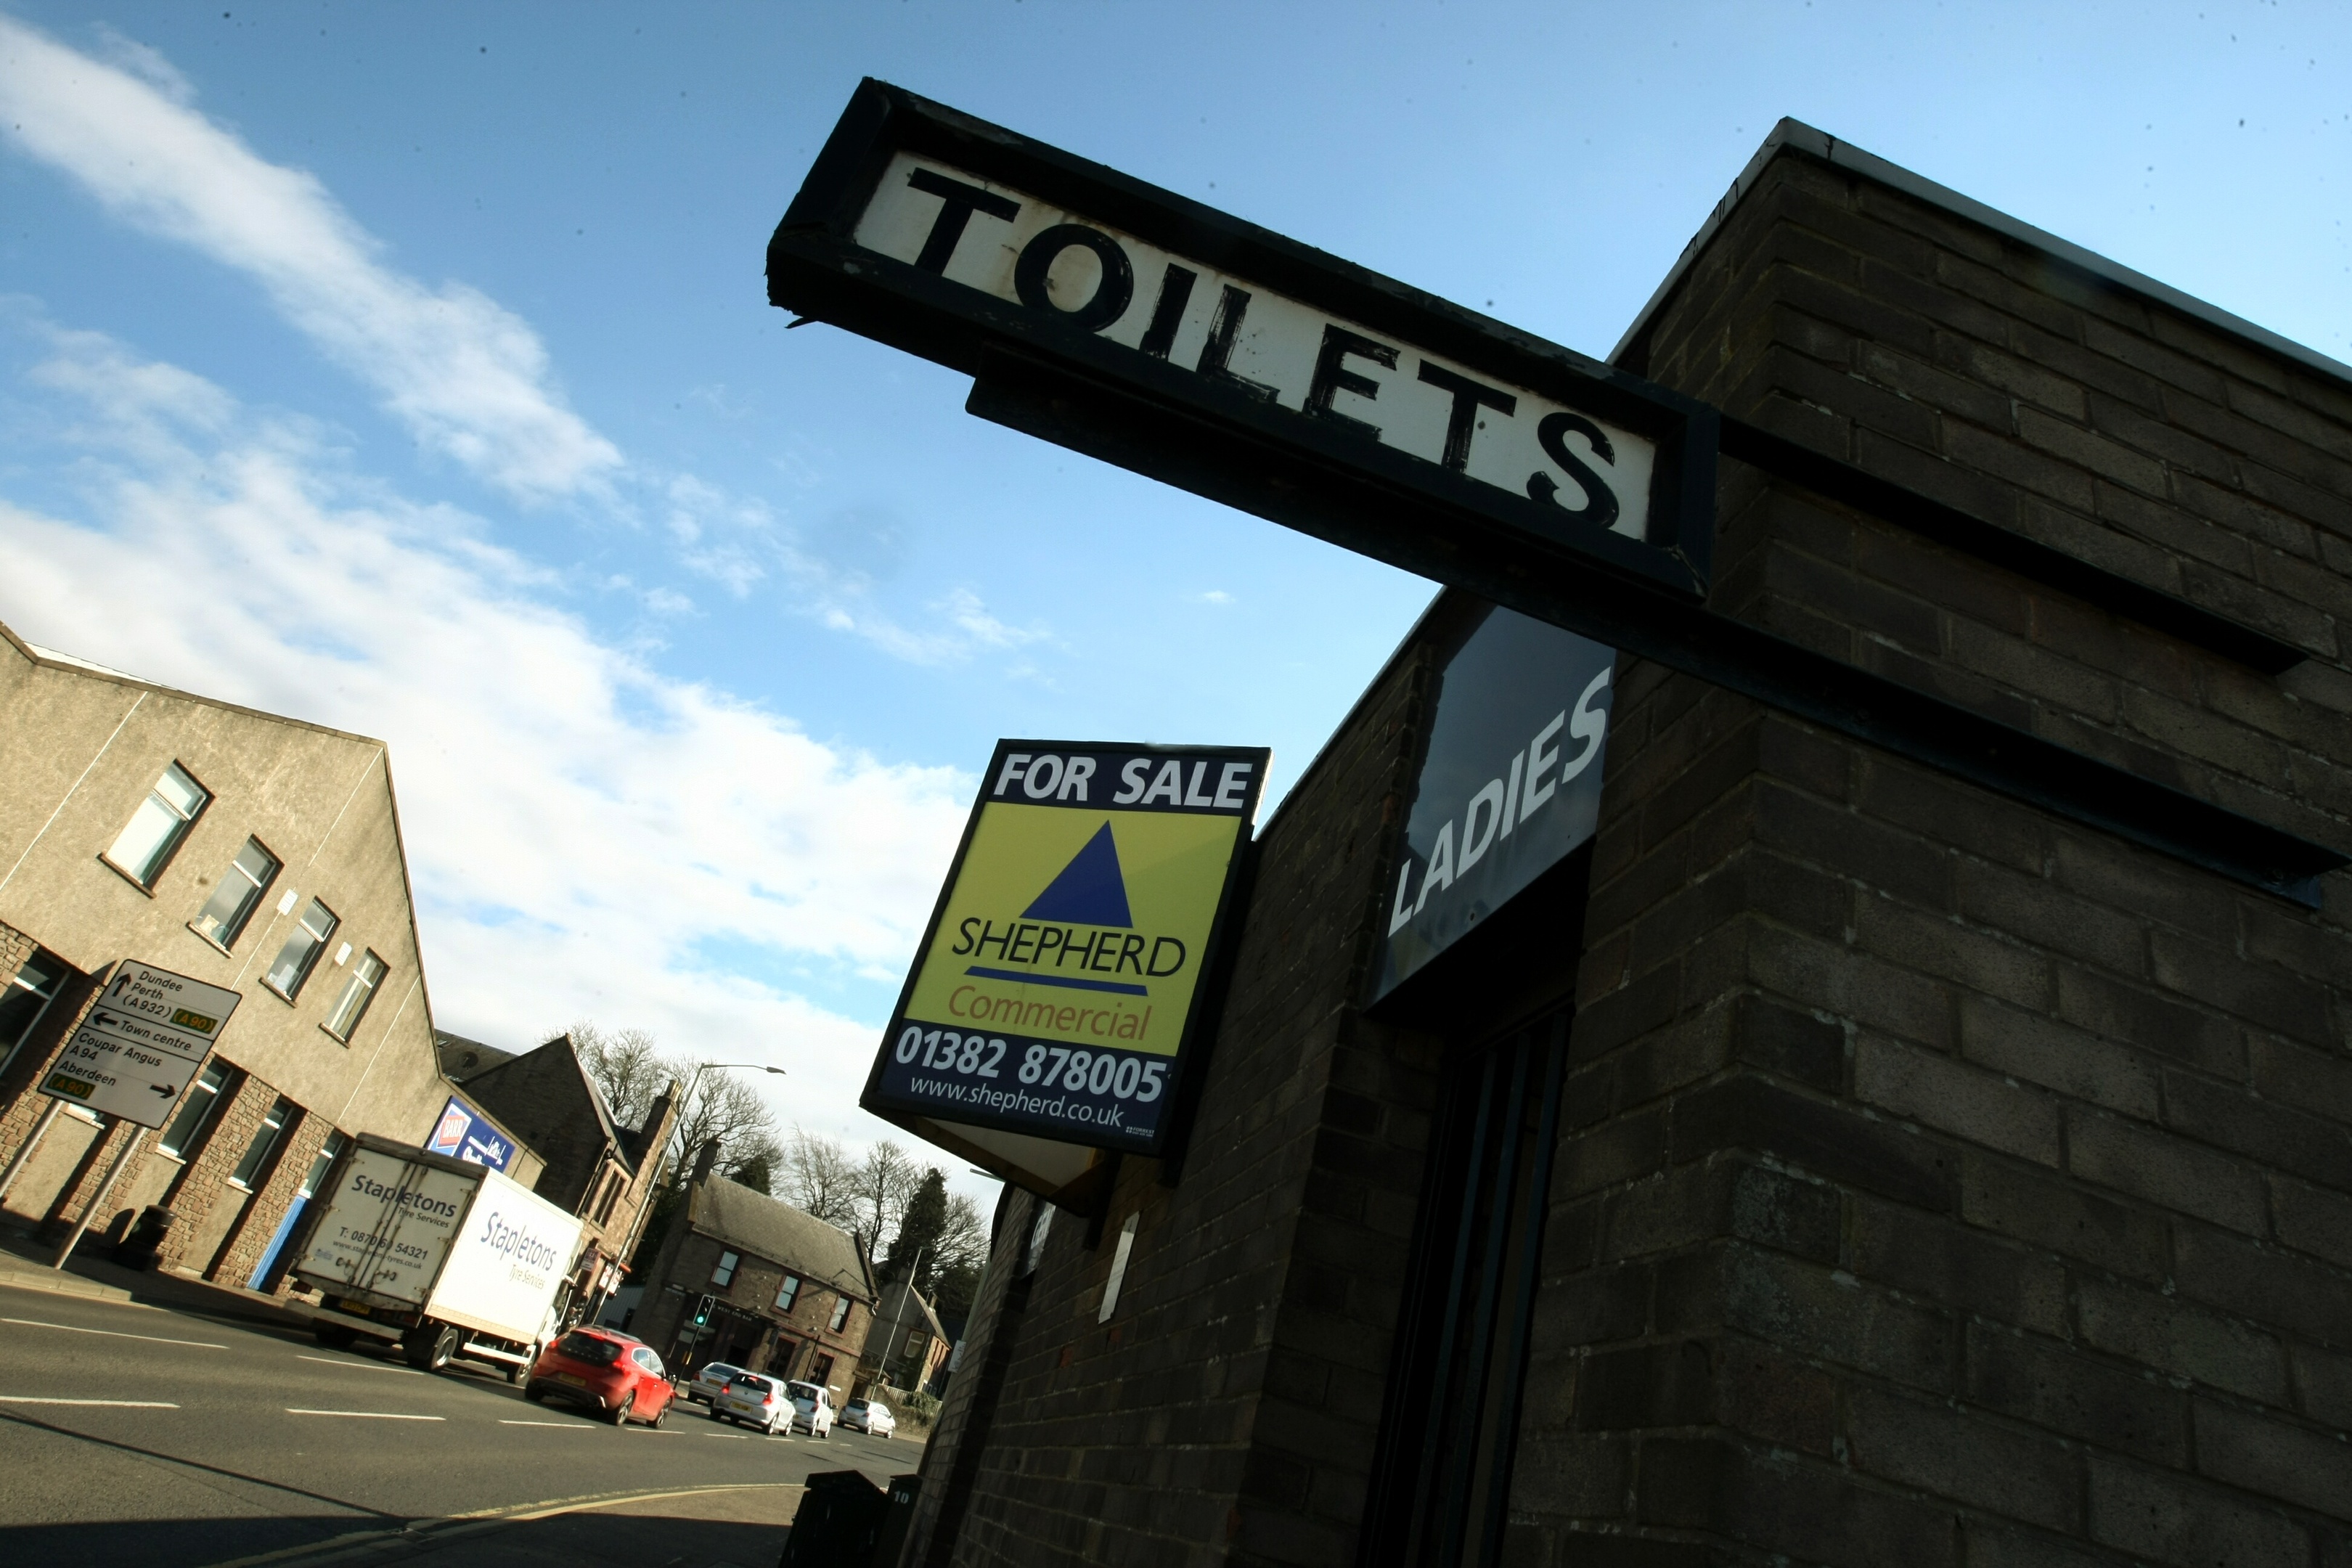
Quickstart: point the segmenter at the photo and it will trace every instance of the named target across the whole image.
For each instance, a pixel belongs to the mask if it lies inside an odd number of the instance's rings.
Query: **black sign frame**
[[[1695,601],[1707,587],[1713,534],[1718,417],[1713,407],[1203,205],[869,78],[862,82],[771,240],[766,262],[771,302],[975,376],[971,411],[1384,560],[1523,553],[1537,572],[1570,563]],[[932,158],[1112,227],[1640,435],[1655,445],[1645,540],[1635,540],[1348,431],[1347,422],[1315,418],[1098,337],[1056,313],[1015,304],[856,245],[852,234],[895,154]]]
[[[1000,739],[993,749],[932,911],[926,923],[859,1098],[860,1108],[928,1141],[941,1144],[1048,1198],[1067,1201],[1087,1180],[1057,1184],[1040,1177],[992,1149],[955,1135],[964,1126],[1099,1152],[1104,1156],[1133,1155],[1167,1160],[1181,1158],[1206,1060],[1214,1041],[1240,922],[1240,902],[1255,856],[1256,822],[1272,754],[1267,748],[1031,739]],[[1254,765],[1237,812],[1238,826],[1200,960],[1200,973],[1162,1090],[1166,1107],[1149,1142],[1073,1135],[1055,1136],[1035,1127],[994,1121],[983,1115],[951,1121],[934,1104],[887,1093],[883,1084],[898,1026],[908,1012],[966,865],[985,809],[999,795],[991,783],[1003,777],[1008,758],[1021,752],[1058,754],[1119,753],[1133,757],[1247,762]]]

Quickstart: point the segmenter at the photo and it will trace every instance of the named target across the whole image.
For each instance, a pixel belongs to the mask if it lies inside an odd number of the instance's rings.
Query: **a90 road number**
[[[1135,1056],[1034,1043],[1028,1047],[1016,1074],[1021,1084],[1149,1103],[1161,1097],[1167,1063],[1143,1060]],[[928,1068],[986,1079],[999,1079],[1009,1045],[1003,1038],[909,1025],[903,1030],[893,1050],[897,1062]]]

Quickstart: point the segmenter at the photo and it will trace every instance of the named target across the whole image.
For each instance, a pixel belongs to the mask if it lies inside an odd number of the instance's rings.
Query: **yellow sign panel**
[[[1171,1091],[1270,752],[1255,750],[1133,747],[1001,742],[956,863],[870,1079],[864,1102],[871,1109],[1097,1146],[1157,1152],[1170,1123]]]

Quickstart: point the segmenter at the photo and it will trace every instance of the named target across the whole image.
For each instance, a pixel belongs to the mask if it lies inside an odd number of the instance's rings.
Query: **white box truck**
[[[328,1346],[347,1347],[362,1335],[397,1342],[414,1366],[432,1371],[460,1356],[498,1365],[512,1383],[528,1372],[552,1330],[557,1300],[579,1252],[583,1222],[496,1171],[372,1135],[362,1135],[345,1152],[322,1194],[290,1273],[297,1281],[320,1290],[324,1300],[312,1310],[316,1337]]]

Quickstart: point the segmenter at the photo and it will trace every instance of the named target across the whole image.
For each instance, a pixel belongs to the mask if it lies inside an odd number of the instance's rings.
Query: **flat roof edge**
[[[2270,352],[2339,384],[2352,387],[2352,366],[1920,175],[1793,119],[1782,118],[1760,145],[1610,353],[1609,362],[1618,363],[1681,287],[1691,267],[1774,159],[1786,153],[1800,153],[1854,174],[1992,231],[2115,288],[2138,295]]]

